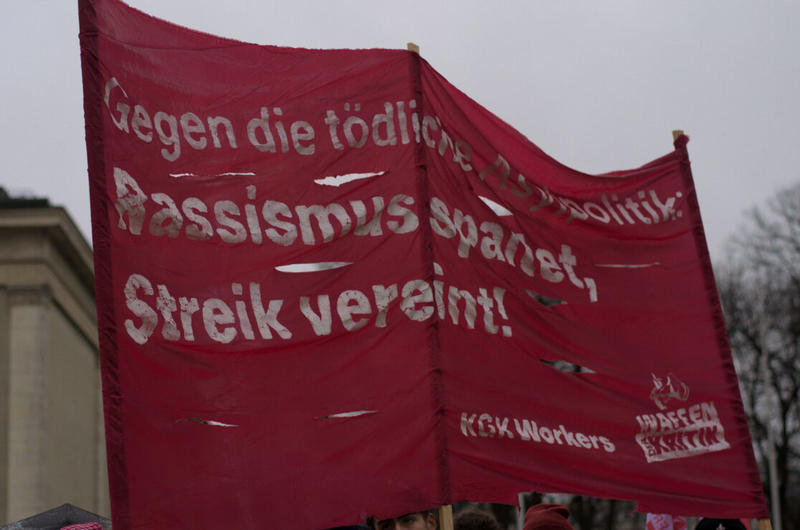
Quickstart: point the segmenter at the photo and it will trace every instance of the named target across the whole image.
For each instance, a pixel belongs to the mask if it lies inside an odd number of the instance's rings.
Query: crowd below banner
[[[365,524],[342,527],[333,530],[439,530],[434,509],[420,512],[405,514],[389,519],[379,520],[368,518]],[[575,530],[569,519],[570,515],[569,509],[564,505],[552,503],[540,503],[529,508],[525,515],[522,530]],[[453,521],[453,530],[503,530],[497,519],[490,513],[470,506],[456,515]],[[751,530],[749,524],[742,520],[734,519],[700,518],[693,530]],[[686,521],[683,517],[661,516],[648,514],[645,530],[688,530]]]

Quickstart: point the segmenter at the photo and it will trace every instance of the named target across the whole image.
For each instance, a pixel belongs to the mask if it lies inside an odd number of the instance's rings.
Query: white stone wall
[[[0,524],[25,518],[68,502],[101,515],[110,516],[107,480],[96,322],[94,306],[91,249],[62,208],[42,208],[31,210],[0,210]]]
[[[36,302],[16,303],[12,295],[10,311],[10,333],[8,435],[9,448],[7,520],[14,521],[48,509],[42,504],[49,498],[44,466],[46,450],[50,437],[47,423],[48,413],[48,396],[46,390],[48,376],[47,349],[48,342],[47,307]]]
[[[46,463],[45,478],[47,486],[46,495],[48,508],[68,502],[94,512],[98,511],[97,500],[97,455],[100,443],[97,433],[99,383],[99,369],[96,352],[58,308],[52,306],[48,312],[47,350],[46,386],[47,406],[47,428],[57,443],[47,443],[45,458]]]

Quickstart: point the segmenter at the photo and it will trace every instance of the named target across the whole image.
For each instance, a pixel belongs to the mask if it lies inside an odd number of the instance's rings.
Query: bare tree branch
[[[724,266],[716,267],[720,297],[724,312],[731,346],[739,377],[742,397],[762,470],[762,476],[766,478],[767,429],[772,428],[775,435],[780,497],[784,521],[787,527],[800,527],[800,508],[788,500],[800,496],[800,372],[800,184],[777,195],[764,206],[750,211],[743,226],[730,245],[730,258]],[[767,358],[765,374],[763,358]]]

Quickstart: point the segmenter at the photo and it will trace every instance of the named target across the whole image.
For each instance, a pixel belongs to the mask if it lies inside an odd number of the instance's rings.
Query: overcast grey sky
[[[687,1],[460,1],[380,1],[158,0],[128,0],[130,5],[184,26],[249,42],[317,48],[404,48],[407,41],[417,42],[424,57],[452,83],[509,123],[560,162],[584,172],[597,173],[638,166],[672,150],[671,129],[682,128],[692,138],[688,146],[712,258],[721,259],[724,242],[740,224],[742,213],[800,179],[800,31],[800,2]],[[0,18],[0,141],[3,169],[0,185],[15,193],[49,197],[53,203],[65,206],[89,239],[90,220],[78,37],[77,0],[1,0],[5,15]]]

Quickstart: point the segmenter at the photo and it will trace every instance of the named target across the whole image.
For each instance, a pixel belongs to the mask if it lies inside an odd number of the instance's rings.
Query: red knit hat
[[[572,525],[568,522],[569,511],[566,506],[558,504],[538,504],[528,509],[524,522],[523,530],[573,530]]]

